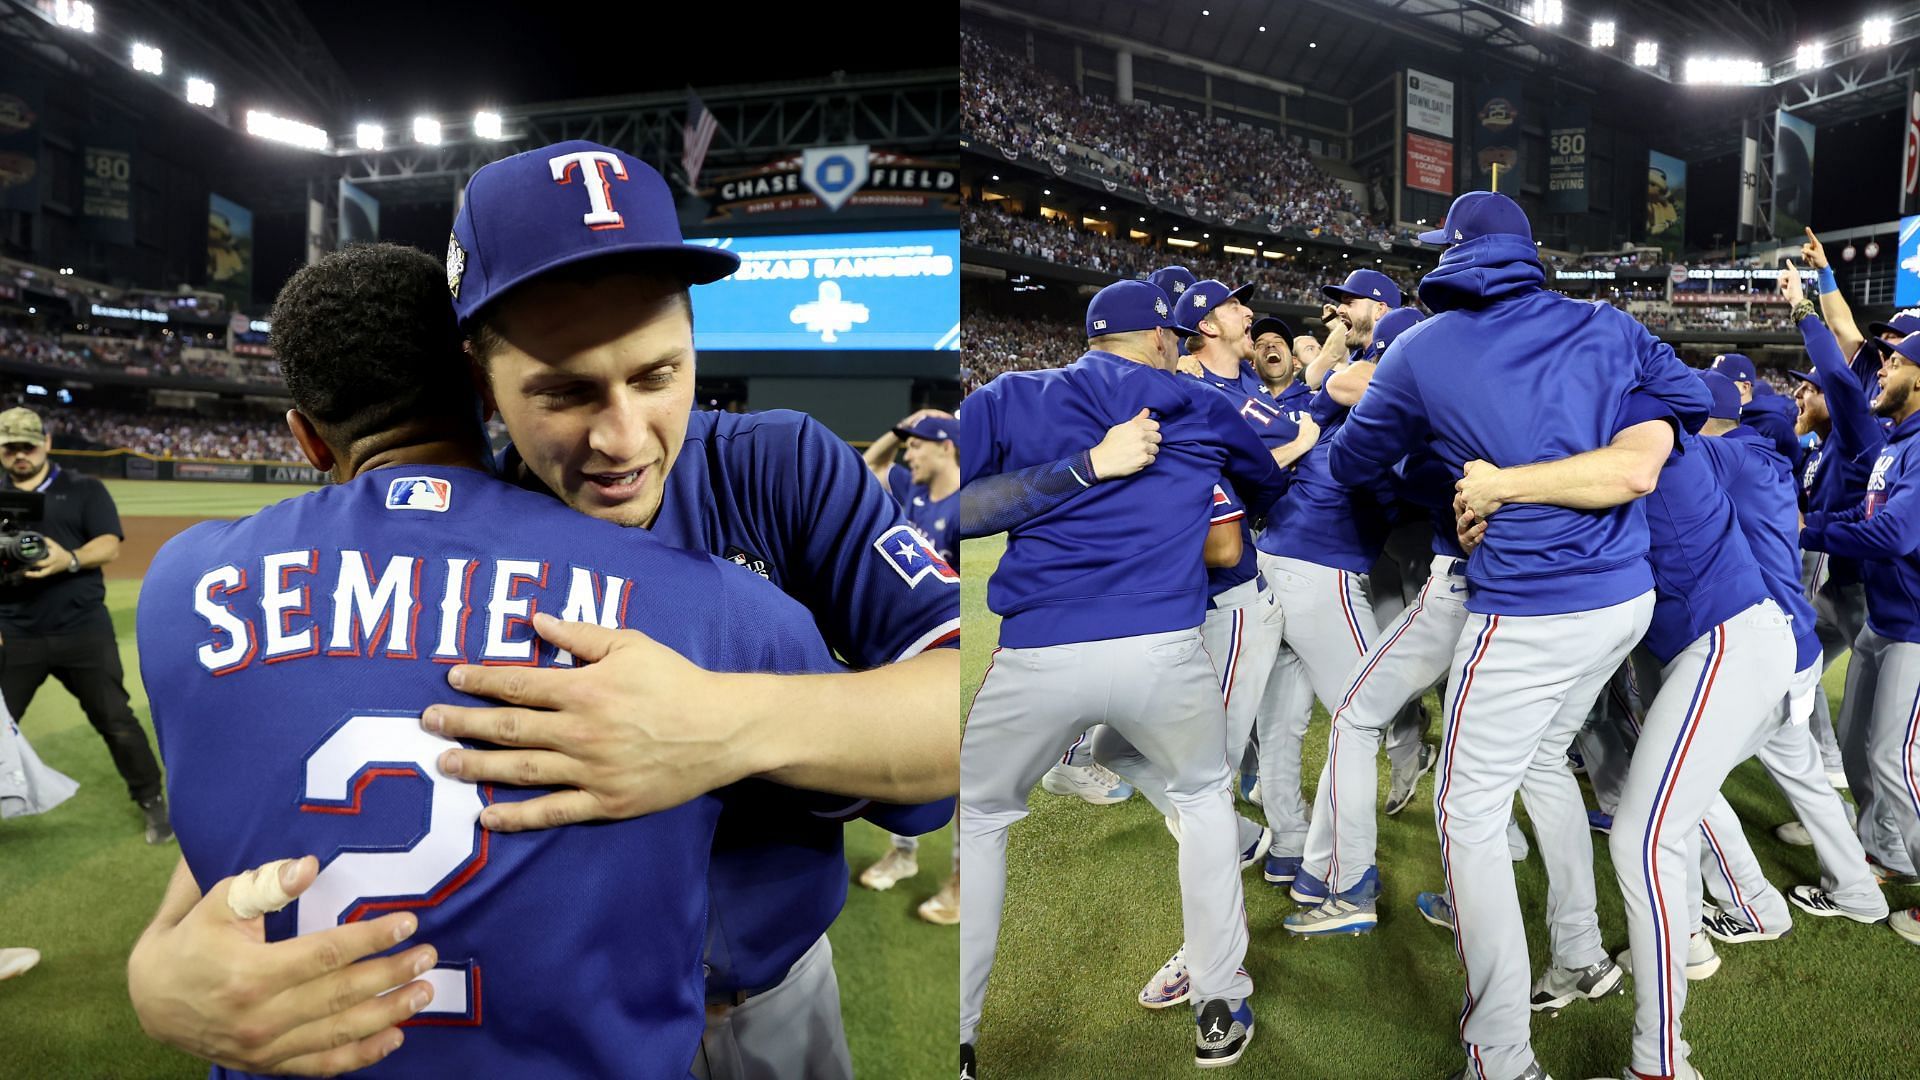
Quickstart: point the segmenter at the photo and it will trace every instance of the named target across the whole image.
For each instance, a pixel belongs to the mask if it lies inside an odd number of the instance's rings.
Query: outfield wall
[[[98,451],[56,449],[49,455],[64,467],[106,478],[140,480],[172,480],[200,482],[303,484],[320,485],[327,482],[327,476],[304,462],[268,461],[258,462],[206,459],[159,457],[122,449]]]

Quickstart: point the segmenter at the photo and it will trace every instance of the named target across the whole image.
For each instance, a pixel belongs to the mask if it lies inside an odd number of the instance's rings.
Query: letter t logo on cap
[[[553,157],[549,161],[553,181],[563,185],[572,183],[572,172],[577,165],[584,181],[587,166],[592,166],[599,181],[598,185],[584,184],[590,199],[591,211],[583,216],[583,223],[595,230],[624,228],[624,219],[612,208],[607,169],[610,164],[614,176],[626,181],[627,173],[624,165],[617,155],[603,151],[579,151]]]

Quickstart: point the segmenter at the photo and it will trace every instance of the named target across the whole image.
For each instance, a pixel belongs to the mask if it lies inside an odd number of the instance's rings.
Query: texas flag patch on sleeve
[[[439,478],[423,476],[398,477],[390,482],[384,506],[390,510],[420,510],[445,513],[450,508],[451,482]]]
[[[874,543],[874,548],[912,588],[922,580],[930,575],[937,580],[952,584],[959,583],[959,575],[910,524],[895,525],[881,534]]]

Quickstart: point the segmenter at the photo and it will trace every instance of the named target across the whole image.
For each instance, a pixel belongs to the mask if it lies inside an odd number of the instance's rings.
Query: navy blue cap
[[[1371,343],[1362,358],[1376,363],[1396,337],[1402,332],[1421,321],[1425,318],[1416,307],[1395,308],[1376,320]]]
[[[952,441],[958,429],[957,420],[936,416],[925,416],[914,424],[895,427],[893,431],[901,437],[913,437],[931,441]]]
[[[1871,322],[1868,327],[1869,333],[1875,336],[1889,332],[1893,332],[1908,335],[1920,330],[1920,313],[1913,310],[1903,310],[1895,314],[1888,322]]]
[[[1165,293],[1157,286],[1147,281],[1123,280],[1109,285],[1100,290],[1089,303],[1086,319],[1086,336],[1090,339],[1106,335],[1172,326],[1171,305]]]
[[[1815,389],[1824,393],[1824,387],[1819,374],[1817,370],[1802,371],[1793,370],[1788,373],[1794,377],[1812,385]]]
[[[1381,301],[1391,308],[1399,308],[1401,300],[1400,290],[1390,277],[1380,271],[1369,269],[1356,269],[1350,273],[1343,284],[1325,286],[1320,290],[1326,298],[1336,301],[1348,297]]]
[[[1896,354],[1913,363],[1920,366],[1920,334],[1910,334],[1897,344],[1890,344],[1877,337],[1867,338],[1868,343],[1883,354]]]
[[[670,187],[656,170],[628,154],[591,142],[575,139],[514,155],[481,167],[467,183],[464,201],[454,224],[447,255],[448,282],[457,318],[464,324],[480,308],[512,288],[548,270],[608,255],[645,255],[658,259],[662,268],[692,285],[717,281],[738,269],[739,257],[728,250],[684,242]]]
[[[1746,355],[1733,353],[1717,355],[1711,365],[1711,369],[1718,372],[1730,380],[1737,382],[1746,382],[1758,384],[1756,367]]]
[[[1706,370],[1695,372],[1709,392],[1711,400],[1708,414],[1711,419],[1738,420],[1741,412],[1740,392],[1734,381],[1718,370]]]
[[[1418,238],[1424,243],[1446,245],[1456,244],[1495,234],[1511,234],[1533,241],[1531,226],[1523,210],[1510,198],[1500,193],[1487,191],[1473,191],[1462,194],[1451,205],[1442,228],[1421,233]]]
[[[1151,272],[1148,281],[1160,288],[1167,296],[1170,303],[1177,303],[1186,289],[1195,284],[1198,279],[1186,266],[1172,265]]]
[[[1249,337],[1256,339],[1266,333],[1277,333],[1290,345],[1295,335],[1291,327],[1284,321],[1277,317],[1268,315],[1256,319],[1249,330]]]
[[[1254,287],[1251,282],[1235,288],[1213,279],[1206,279],[1195,283],[1187,288],[1175,306],[1172,325],[1185,334],[1199,335],[1198,324],[1216,308],[1229,300],[1244,300]]]

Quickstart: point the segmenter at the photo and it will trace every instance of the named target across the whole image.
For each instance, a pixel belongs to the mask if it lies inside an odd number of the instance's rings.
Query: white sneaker
[[[1788,822],[1776,827],[1773,831],[1776,838],[1782,842],[1792,846],[1810,847],[1813,842],[1807,828],[1798,820]]]
[[[1890,928],[1903,939],[1916,945],[1920,945],[1920,908],[1910,908],[1892,912],[1887,920]],[[5,950],[0,950],[0,956],[4,956]]]
[[[1836,770],[1828,770],[1826,775],[1832,787],[1838,791],[1848,791],[1849,787],[1845,772]]]
[[[898,882],[914,876],[918,873],[916,854],[893,846],[884,856],[860,875],[859,882],[863,887],[877,891],[888,891]]]
[[[1055,764],[1043,777],[1041,787],[1054,795],[1074,795],[1091,804],[1108,805],[1125,801],[1132,796],[1134,789],[1127,781],[1098,763],[1081,766],[1063,764]]]
[[[1138,994],[1137,1001],[1143,1007],[1156,1010],[1166,1008],[1189,1000],[1191,993],[1190,977],[1184,958],[1184,947],[1172,956]]]
[[[1690,938],[1684,976],[1690,981],[1699,981],[1711,977],[1720,968],[1721,960],[1706,933],[1702,931],[1694,933]],[[1631,950],[1627,949],[1616,955],[1615,959],[1624,970],[1632,974],[1632,963]]]
[[[31,948],[18,947],[14,948],[0,948],[0,981],[20,975],[37,965],[41,958],[39,951]]]

